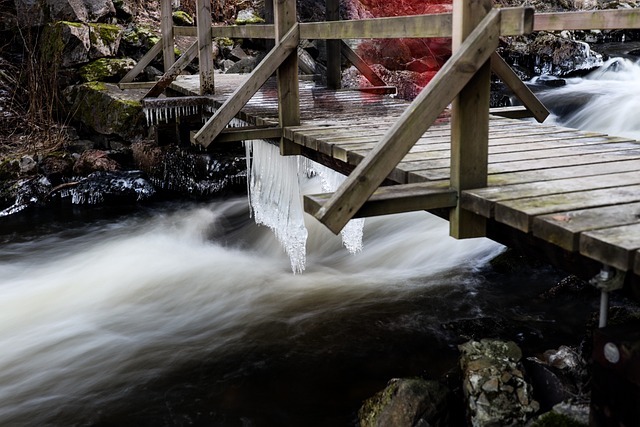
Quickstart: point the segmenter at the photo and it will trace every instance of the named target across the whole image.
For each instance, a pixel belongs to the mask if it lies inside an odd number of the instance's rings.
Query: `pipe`
[[[600,304],[599,323],[599,328],[603,328],[606,327],[608,319],[609,302],[609,298],[608,291],[602,289],[601,294]]]

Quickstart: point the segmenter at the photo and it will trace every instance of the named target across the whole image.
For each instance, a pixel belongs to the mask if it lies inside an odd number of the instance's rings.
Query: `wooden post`
[[[331,89],[339,89],[341,86],[341,40],[335,39],[326,39],[327,72],[327,87]],[[339,0],[326,0],[326,21],[336,21],[340,19]]]
[[[211,18],[211,5],[210,0],[196,0],[197,16],[198,45],[199,51],[198,55],[199,59],[200,95],[208,95],[214,93],[214,69],[212,53]]]
[[[164,70],[166,73],[175,62],[174,42],[172,8],[172,0],[161,0],[161,24],[162,42],[163,56]]]
[[[264,4],[265,22],[267,24],[274,24],[274,0],[265,0]],[[275,40],[267,39],[265,42],[265,49],[268,50],[272,49],[275,45]]]
[[[300,122],[299,91],[298,68],[298,62],[297,49],[293,49],[295,50],[282,62],[277,71],[278,100],[279,112],[279,123],[282,128],[289,126],[298,126]],[[296,0],[274,0],[275,29],[276,33],[276,44],[281,43],[284,37],[297,22]],[[281,155],[288,155],[299,154],[298,146],[286,141],[281,137],[280,146]]]
[[[451,133],[451,186],[460,194],[463,190],[483,187],[487,185],[488,140],[490,81],[490,61],[488,60],[476,73],[462,90],[452,103]],[[454,53],[482,19],[488,14],[492,7],[492,0],[453,0],[452,49]],[[459,205],[450,212],[450,235],[456,238],[468,238],[485,236],[486,231],[486,220],[482,217],[461,209]]]

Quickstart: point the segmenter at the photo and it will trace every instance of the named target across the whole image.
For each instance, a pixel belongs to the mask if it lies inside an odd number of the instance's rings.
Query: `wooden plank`
[[[296,41],[296,48],[293,53],[288,54],[281,63],[277,69],[278,107],[280,127],[292,126],[296,126],[300,124],[300,110],[297,49],[299,42],[299,37]],[[276,35],[276,44],[281,43],[288,33],[294,28],[298,31],[296,4],[296,0],[274,0],[274,4]],[[296,155],[300,153],[298,147],[281,137],[280,142],[280,155]]]
[[[533,113],[523,106],[510,106],[508,107],[498,107],[490,108],[490,114],[498,116],[507,118],[520,119],[526,118],[533,117]]]
[[[192,142],[199,144],[206,147],[210,144],[268,79],[278,68],[286,58],[296,51],[299,40],[299,32],[296,24],[267,55],[258,65],[248,78],[240,85],[205,124],[202,129],[196,133]]]
[[[156,97],[160,95],[175,79],[197,55],[198,51],[198,46],[196,40],[165,73],[146,94],[143,98],[152,97]]]
[[[283,134],[283,129],[279,127],[254,127],[250,128],[238,128],[226,129],[220,133],[212,143],[220,143],[233,142],[257,139],[280,139]]]
[[[381,187],[373,193],[369,199],[357,212],[353,217],[367,217],[431,209],[448,208],[455,206],[457,201],[457,193],[450,189],[444,181],[439,183],[396,185]],[[305,211],[313,215],[331,198],[332,192],[323,194],[309,195],[304,195],[304,205]]]
[[[152,46],[152,47],[136,64],[133,69],[128,72],[119,82],[121,84],[133,82],[134,79],[162,52],[164,43],[162,38]]]
[[[333,39],[329,39],[325,41],[326,45],[326,71],[327,87],[330,89],[337,89],[341,88],[341,79],[342,75],[341,64],[341,40]],[[340,21],[340,0],[325,0],[325,21]]]
[[[451,127],[450,180],[452,188],[456,189],[460,198],[462,190],[487,186],[487,180],[490,82],[490,60],[486,60],[453,100],[451,108]],[[472,1],[468,0],[453,0],[453,26],[452,35],[452,48],[454,52],[458,50],[468,36],[492,8],[491,0]],[[483,237],[486,233],[486,222],[484,218],[464,209],[458,204],[450,213],[450,236],[460,239],[465,238]]]
[[[342,229],[349,219],[362,205],[395,167],[418,139],[435,121],[443,110],[478,70],[479,64],[485,63],[497,46],[499,37],[498,30],[500,15],[498,11],[492,11],[444,65],[440,71],[429,83],[410,105],[381,141],[358,166],[332,197],[315,216],[336,234]]]
[[[586,232],[582,233],[580,237],[580,252],[581,254],[622,271],[627,271],[632,270],[636,251],[640,248],[640,223],[637,223],[628,225]]]
[[[161,25],[163,60],[165,75],[175,62],[174,40],[173,27],[172,7],[171,0],[161,0]]]
[[[534,31],[587,30],[595,29],[606,30],[629,29],[636,29],[640,28],[640,10],[636,9],[618,9],[614,10],[603,10],[551,13],[535,13]]]
[[[566,193],[640,184],[640,175],[635,171],[623,173],[616,173],[547,181],[541,180],[537,182],[482,188],[463,192],[461,199],[461,204],[464,208],[475,212],[488,218],[492,217],[495,203],[511,200],[545,196]]]
[[[123,82],[118,83],[118,87],[122,90],[130,90],[143,89],[147,90],[154,86],[156,82],[150,81],[146,81],[144,82],[135,82],[121,83]]]
[[[569,211],[539,216],[534,219],[532,231],[535,236],[554,244],[568,251],[575,252],[579,251],[579,242],[581,233],[598,229],[637,223],[640,217],[640,203],[630,203],[626,204],[589,209]]]
[[[196,0],[198,40],[198,49],[200,85],[200,95],[209,95],[215,93],[214,76],[214,68],[212,52],[212,39],[210,30],[212,21],[211,16],[211,0]]]
[[[217,25],[211,27],[211,37],[216,38],[220,37],[237,39],[238,38],[269,39],[275,39],[275,28],[273,24],[250,24],[252,25],[223,26]],[[175,26],[174,31],[175,36],[190,37],[197,37],[197,30],[195,27]]]
[[[415,38],[452,37],[452,15],[449,13],[437,14],[376,18],[358,20],[325,22],[300,23],[301,39],[362,39],[385,38]],[[509,36],[528,34],[534,29],[533,8],[525,7],[501,8],[500,12],[502,16],[499,29],[500,35]]]
[[[497,221],[511,226],[523,232],[530,232],[534,217],[559,212],[599,207],[640,201],[640,185],[627,186],[561,194],[523,199],[505,201],[496,204],[494,217]]]
[[[521,80],[498,53],[494,52],[491,58],[491,69],[514,93],[523,104],[533,115],[540,124],[551,114],[548,110],[536,96]]]
[[[343,41],[339,41],[341,53],[352,65],[356,67],[361,74],[374,86],[383,87],[387,87],[387,85],[381,77],[349,46]]]

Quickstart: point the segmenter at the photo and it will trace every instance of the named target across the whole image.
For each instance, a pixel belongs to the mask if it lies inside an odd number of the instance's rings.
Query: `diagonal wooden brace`
[[[492,10],[481,22],[412,103],[376,146],[363,160],[327,202],[318,210],[315,217],[336,234],[343,228],[408,152],[415,143],[434,122],[440,114],[469,81],[479,68],[487,61],[498,46],[500,31],[500,10]]]
[[[165,73],[145,95],[144,98],[155,97],[159,96],[177,77],[189,64],[197,56],[198,50],[198,42],[196,41],[186,51]]]
[[[207,147],[220,133],[228,124],[232,120],[278,68],[292,53],[296,53],[299,42],[299,28],[297,23],[291,29],[254,70],[249,78],[239,87],[231,95],[216,112],[194,136],[192,142]]]

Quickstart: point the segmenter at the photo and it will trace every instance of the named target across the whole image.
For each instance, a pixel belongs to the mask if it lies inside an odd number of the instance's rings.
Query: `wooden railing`
[[[163,50],[166,74],[148,91],[147,96],[158,96],[199,51],[200,62],[201,94],[210,94],[215,90],[211,52],[211,37],[274,38],[275,45],[246,81],[239,87],[193,137],[192,142],[206,147],[215,139],[266,81],[276,72],[278,81],[279,129],[300,124],[297,49],[300,39],[323,39],[337,41],[328,45],[328,82],[331,87],[339,87],[340,65],[339,55],[345,50],[339,39],[452,37],[453,55],[373,149],[358,165],[339,189],[333,193],[313,215],[335,233],[339,232],[364,204],[448,105],[452,105],[451,173],[450,185],[458,196],[464,190],[485,187],[487,183],[488,130],[490,71],[495,72],[515,93],[536,119],[542,121],[549,113],[496,52],[500,36],[525,35],[535,30],[640,28],[640,14],[634,10],[597,11],[535,15],[532,8],[512,8],[492,9],[492,0],[454,0],[453,13],[343,21],[337,20],[336,11],[338,0],[326,0],[328,22],[297,23],[295,0],[274,0],[274,24],[239,26],[211,26],[209,0],[198,0],[198,27],[174,27],[165,17],[170,13],[169,0],[162,0],[163,37],[121,82],[128,82]],[[456,206],[450,214],[451,235],[458,238],[484,236],[484,219]],[[173,36],[189,36],[199,38],[175,63],[167,50],[173,51]],[[281,138],[281,154],[299,154],[296,145]],[[442,198],[433,193],[434,209]],[[445,207],[452,206],[448,198]]]

